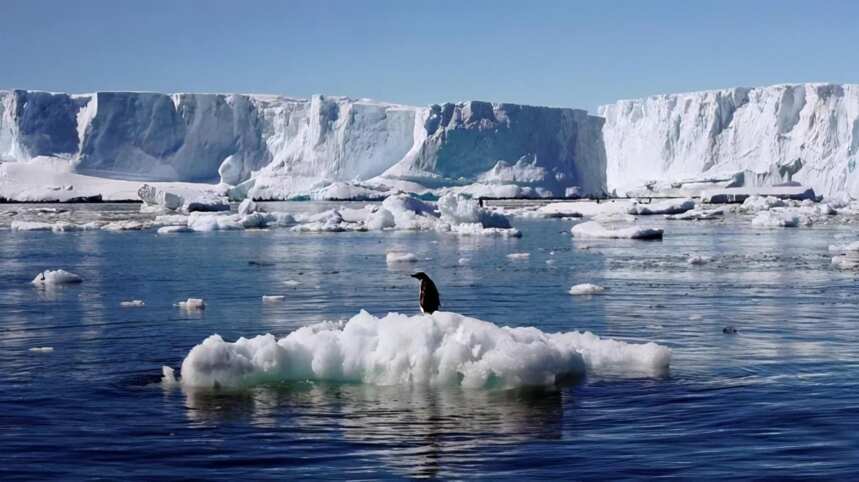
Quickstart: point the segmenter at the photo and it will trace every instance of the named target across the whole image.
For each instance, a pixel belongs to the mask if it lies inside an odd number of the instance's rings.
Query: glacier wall
[[[592,195],[605,192],[605,156],[601,133],[602,119],[579,110],[474,102],[417,107],[341,97],[314,96],[308,99],[258,95],[220,94],[175,94],[111,92],[78,95],[17,90],[0,92],[0,161],[26,161],[42,156],[65,159],[74,172],[105,178],[162,181],[222,182],[231,185],[258,182],[268,196],[284,197],[341,181],[356,182],[370,180],[420,182],[432,187],[464,185],[477,182],[538,187],[542,194],[562,195],[571,187]]]
[[[741,88],[656,96],[637,100],[624,100],[600,108],[599,113],[606,119],[603,133],[607,159],[607,187],[621,194],[655,181],[674,182],[695,179],[724,179],[741,172],[746,184],[763,185],[792,181],[813,187],[818,194],[831,195],[846,193],[859,198],[859,176],[855,173],[859,143],[859,85],[799,84],[754,88]]]

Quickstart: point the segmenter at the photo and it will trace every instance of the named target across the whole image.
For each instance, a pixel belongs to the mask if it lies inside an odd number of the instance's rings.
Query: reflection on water
[[[182,388],[189,420],[198,423],[215,425],[229,421],[244,420],[261,429],[272,429],[283,423],[284,413],[301,412],[289,420],[292,429],[301,432],[338,431],[346,441],[366,447],[366,451],[381,460],[392,469],[405,476],[437,476],[441,470],[440,459],[447,464],[465,464],[478,461],[484,451],[494,446],[514,445],[536,440],[556,440],[561,438],[564,397],[569,395],[556,388],[536,388],[498,391],[419,387],[380,387],[368,385],[296,383],[282,386],[257,387],[251,390],[231,392]]]

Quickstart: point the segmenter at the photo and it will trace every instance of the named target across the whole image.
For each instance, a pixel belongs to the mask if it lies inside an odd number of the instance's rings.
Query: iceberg
[[[449,312],[410,316],[394,313],[379,318],[363,311],[344,322],[325,322],[303,327],[280,339],[270,334],[228,342],[218,335],[212,335],[191,349],[181,364],[181,377],[177,380],[172,369],[164,369],[165,382],[200,388],[224,387],[243,388],[261,384],[298,380],[357,382],[378,385],[410,385],[459,386],[471,388],[506,388],[560,383],[567,378],[588,374],[661,375],[669,369],[671,349],[654,343],[634,344],[601,338],[589,332],[545,333],[534,327],[502,327],[489,322]]]
[[[111,92],[72,94],[17,90],[0,92],[0,164],[24,164],[41,158],[51,176],[42,176],[41,184],[22,189],[16,179],[35,177],[33,171],[14,168],[0,172],[0,197],[19,200],[67,200],[77,197],[101,194],[110,199],[135,199],[139,185],[171,182],[204,183],[213,190],[220,186],[236,200],[335,199],[377,200],[398,192],[445,194],[447,188],[465,189],[472,183],[501,196],[564,196],[567,192],[605,194],[605,155],[601,132],[603,120],[582,110],[472,101],[418,107],[361,99],[315,95],[307,99],[268,95]],[[147,203],[175,209],[177,199],[142,193]],[[186,200],[188,210],[220,210],[224,204]]]
[[[859,85],[805,83],[753,88],[738,88],[654,96],[635,100],[623,100],[599,108],[599,114],[605,118],[603,133],[607,162],[607,188],[620,194],[660,183],[683,188],[696,182],[718,188],[742,187],[753,188],[790,183],[812,188],[817,193],[828,197],[845,193],[859,198],[859,177],[854,169],[859,157]]]

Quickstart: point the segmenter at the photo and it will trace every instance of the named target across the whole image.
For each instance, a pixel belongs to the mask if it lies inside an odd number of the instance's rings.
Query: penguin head
[[[419,272],[411,275],[410,276],[412,277],[421,280],[426,280],[430,278],[423,272]]]

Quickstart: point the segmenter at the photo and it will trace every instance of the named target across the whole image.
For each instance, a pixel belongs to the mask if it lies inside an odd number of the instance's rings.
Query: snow
[[[386,261],[388,264],[403,263],[414,263],[418,261],[418,257],[414,253],[390,251],[386,253]]]
[[[178,302],[176,306],[187,311],[193,311],[204,310],[206,306],[204,300],[197,298],[188,298],[187,300]]]
[[[619,214],[626,215],[635,204],[634,200],[610,200],[608,201],[574,201],[550,203],[538,209],[539,212],[549,217],[592,217],[600,215],[610,215]]]
[[[598,294],[604,292],[606,288],[595,284],[587,283],[583,283],[572,286],[569,291],[569,295],[591,295]]]
[[[126,308],[135,307],[141,307],[145,306],[145,304],[143,300],[131,300],[129,301],[121,301],[120,304],[121,307],[128,307]]]
[[[32,284],[39,286],[46,286],[82,283],[82,278],[76,274],[60,269],[56,270],[46,270],[38,275],[33,279]]]
[[[641,240],[662,239],[663,235],[663,230],[659,228],[645,228],[632,226],[614,229],[610,229],[594,221],[588,221],[571,227],[571,234],[576,238],[617,239],[637,239]]]
[[[187,387],[243,387],[294,380],[342,381],[381,385],[458,385],[471,388],[508,388],[521,386],[554,384],[571,375],[608,373],[634,376],[663,374],[669,369],[671,349],[652,343],[634,344],[601,338],[588,332],[545,333],[534,327],[501,327],[489,322],[448,312],[411,316],[394,313],[379,318],[362,311],[346,322],[325,322],[303,327],[280,339],[270,334],[229,342],[218,335],[212,335],[191,349],[182,363],[179,383]],[[175,382],[173,371],[164,370],[164,382]]]
[[[859,198],[859,179],[853,168],[859,158],[856,126],[859,121],[859,85],[815,84],[810,83],[751,88],[739,88],[655,96],[636,100],[624,100],[599,108],[599,114],[605,117],[604,140],[608,162],[606,175],[609,191],[626,192],[654,181],[671,182],[693,179],[734,178],[733,185],[746,187],[769,186],[787,182],[797,182],[825,196],[847,193]]]

